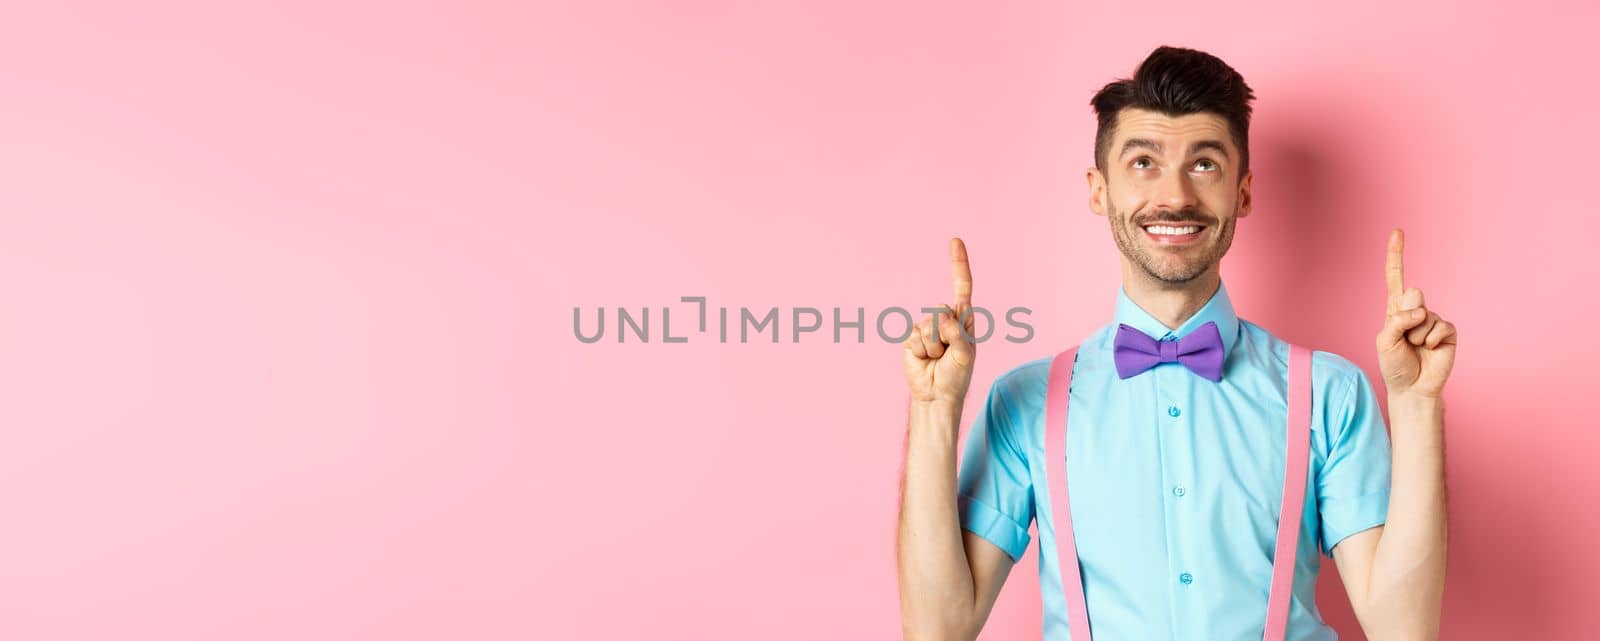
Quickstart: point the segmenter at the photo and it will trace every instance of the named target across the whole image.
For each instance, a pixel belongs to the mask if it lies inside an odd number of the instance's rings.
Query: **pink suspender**
[[[1280,641],[1284,640],[1292,593],[1294,568],[1304,500],[1309,454],[1309,433],[1311,417],[1311,350],[1291,343],[1288,358],[1289,375],[1286,435],[1286,460],[1283,495],[1274,557],[1272,586],[1268,604],[1264,641]]]
[[[1291,344],[1289,355],[1289,387],[1287,421],[1287,455],[1284,479],[1284,493],[1280,511],[1264,641],[1283,641],[1286,632],[1308,465],[1311,404],[1310,349]],[[1073,347],[1058,354],[1051,363],[1047,388],[1045,444],[1047,482],[1061,491],[1059,497],[1052,496],[1049,509],[1055,528],[1060,570],[1072,641],[1091,641],[1090,627],[1072,524],[1066,474],[1066,437],[1071,373],[1077,349]]]
[[[1091,641],[1089,622],[1071,518],[1066,469],[1066,432],[1071,373],[1078,347],[1074,346],[1058,354],[1051,363],[1047,387],[1045,443],[1046,463],[1046,480],[1051,487],[1050,511],[1055,527],[1061,582],[1066,599],[1071,641]],[[1055,489],[1060,489],[1060,497],[1054,497]]]

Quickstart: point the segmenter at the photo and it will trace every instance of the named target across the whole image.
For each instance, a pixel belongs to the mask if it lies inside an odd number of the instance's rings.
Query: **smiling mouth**
[[[1196,223],[1159,223],[1141,226],[1147,236],[1156,243],[1162,245],[1187,245],[1198,240],[1207,226]]]
[[[1153,235],[1163,235],[1178,236],[1194,234],[1205,229],[1204,225],[1189,223],[1183,224],[1155,224],[1142,226],[1145,231]]]

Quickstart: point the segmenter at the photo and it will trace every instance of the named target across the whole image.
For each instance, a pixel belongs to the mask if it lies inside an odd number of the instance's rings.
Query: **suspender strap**
[[[1276,550],[1274,556],[1272,587],[1268,604],[1264,641],[1282,641],[1285,637],[1293,586],[1294,568],[1304,500],[1309,454],[1309,433],[1311,417],[1311,350],[1291,343],[1289,356],[1288,419],[1284,492],[1279,519]]]
[[[1311,411],[1311,349],[1291,344],[1289,355],[1289,378],[1286,434],[1287,442],[1284,488],[1274,555],[1272,581],[1263,641],[1284,641],[1292,594],[1294,571],[1307,476]],[[1083,583],[1072,524],[1066,470],[1066,437],[1071,375],[1077,349],[1076,345],[1060,353],[1052,360],[1047,383],[1045,446],[1046,458],[1046,480],[1052,490],[1059,489],[1059,497],[1051,493],[1049,510],[1054,525],[1061,582],[1065,596],[1071,641],[1092,641]]]
[[[1047,427],[1045,431],[1046,479],[1051,489],[1050,506],[1055,532],[1062,586],[1066,599],[1072,641],[1091,641],[1089,622],[1071,518],[1066,469],[1066,434],[1071,374],[1077,350],[1076,346],[1059,353],[1053,360],[1049,372],[1046,403]]]

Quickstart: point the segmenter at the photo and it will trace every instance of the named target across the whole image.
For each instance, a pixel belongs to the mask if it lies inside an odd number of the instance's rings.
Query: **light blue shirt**
[[[1097,639],[1259,641],[1265,621],[1284,474],[1289,345],[1254,323],[1237,317],[1223,285],[1211,299],[1176,331],[1168,329],[1119,290],[1114,320],[1080,343],[1070,393],[1067,459],[1072,517],[1091,624]],[[1312,360],[1313,393],[1310,461],[1286,640],[1337,640],[1313,600],[1321,558],[1345,537],[1386,522],[1390,484],[1391,443],[1372,387],[1360,367],[1337,354],[1315,351]],[[958,510],[961,524],[1019,560],[1027,549],[1037,508],[1030,488],[1044,480],[1043,423],[1049,356],[1019,365],[997,377],[969,432],[958,477]],[[1226,354],[1221,382],[1211,382],[1177,363],[1164,363],[1125,380],[1118,378],[1111,355],[1117,325],[1123,322],[1160,340],[1176,340],[1211,320],[1220,328]],[[1053,525],[1040,521],[1040,569],[1045,641],[1069,640]]]

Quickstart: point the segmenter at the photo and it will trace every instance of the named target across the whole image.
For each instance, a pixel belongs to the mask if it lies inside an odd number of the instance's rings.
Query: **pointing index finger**
[[[967,253],[963,241],[959,238],[952,238],[950,244],[950,253],[952,268],[952,273],[956,311],[960,312],[970,305],[971,295],[973,287],[970,266]]]
[[[1404,291],[1403,262],[1404,234],[1400,228],[1392,230],[1388,241],[1386,273],[1388,296],[1391,307],[1397,304]]]

